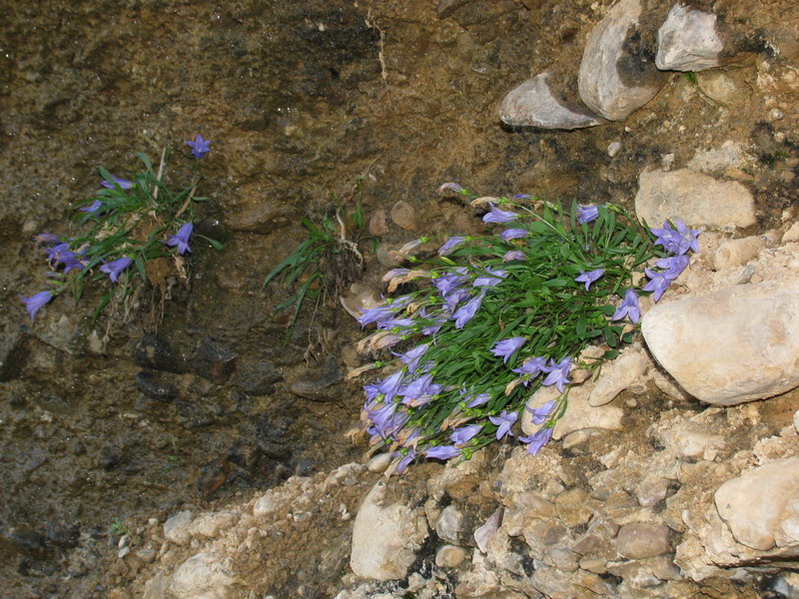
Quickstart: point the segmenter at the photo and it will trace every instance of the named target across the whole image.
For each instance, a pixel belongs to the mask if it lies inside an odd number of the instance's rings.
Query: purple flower
[[[42,291],[30,297],[19,296],[30,316],[32,321],[33,321],[38,310],[53,299],[53,295],[51,291]]]
[[[497,342],[493,349],[491,350],[493,355],[495,356],[504,358],[503,362],[507,363],[509,358],[526,342],[526,338],[522,336],[517,336]]]
[[[193,141],[187,141],[186,143],[192,148],[192,152],[193,156],[197,159],[203,158],[206,154],[210,152],[210,145],[211,141],[205,139],[198,133]]]
[[[380,394],[379,387],[378,383],[370,383],[363,386],[366,398],[370,401],[374,399]]]
[[[528,444],[527,453],[535,456],[546,443],[552,438],[553,428],[549,427],[541,429],[529,437],[520,437],[519,440]]]
[[[525,387],[539,374],[543,372],[547,372],[547,358],[545,357],[526,358],[522,366],[513,370],[513,372],[523,375],[527,375],[523,383]]]
[[[527,408],[532,414],[532,420],[534,424],[539,425],[543,424],[548,418],[558,403],[556,400],[550,400],[538,408],[531,410]]]
[[[486,268],[486,275],[475,278],[473,285],[475,287],[492,287],[498,285],[508,274],[508,272],[503,270],[493,270],[489,268]]]
[[[401,455],[403,456],[397,464],[396,471],[397,474],[402,474],[411,462],[417,458],[416,453],[413,448],[409,448],[404,450],[401,452],[395,452],[393,456],[397,457]]]
[[[491,211],[483,216],[483,221],[487,223],[503,223],[515,220],[519,215],[515,213],[498,209],[494,204],[490,204]]]
[[[599,215],[598,208],[599,207],[591,205],[589,206],[578,206],[577,209],[578,214],[577,217],[577,221],[580,223],[588,223],[593,221],[597,219]]]
[[[547,386],[556,385],[559,392],[564,393],[564,384],[569,384],[571,381],[567,378],[569,374],[571,366],[571,358],[566,358],[557,364],[553,359],[544,371],[548,373],[541,385]]]
[[[192,223],[185,223],[178,230],[177,234],[170,236],[166,242],[167,246],[177,246],[179,254],[183,254],[187,251],[191,252],[192,251],[189,245],[189,239],[192,235],[193,227]]]
[[[381,280],[385,282],[390,280],[396,277],[400,277],[409,274],[410,270],[407,268],[396,268],[386,272],[383,276]]]
[[[689,257],[685,255],[679,255],[666,258],[660,259],[655,262],[658,267],[668,269],[662,273],[667,278],[674,281],[687,267],[690,261]]]
[[[429,343],[417,345],[417,346],[403,354],[399,355],[401,361],[407,365],[408,372],[414,373],[418,366],[420,360],[423,355],[429,348]]]
[[[394,315],[395,311],[393,307],[389,305],[382,305],[367,309],[361,309],[362,315],[357,320],[363,327],[374,322],[379,322],[388,318]]]
[[[457,193],[465,193],[466,190],[460,185],[454,182],[447,182],[441,185],[440,185],[437,191],[440,194],[447,190],[453,191]]]
[[[650,280],[642,289],[645,291],[653,291],[654,301],[658,302],[662,295],[671,283],[672,279],[667,278],[664,272],[657,272],[646,268],[645,271],[646,275]]]
[[[630,288],[626,292],[623,300],[611,318],[612,321],[620,320],[628,316],[629,316],[631,322],[635,323],[639,322],[641,316],[639,303],[637,295],[634,289]]]
[[[496,439],[500,441],[505,435],[514,436],[510,429],[517,420],[518,418],[518,413],[514,412],[508,413],[505,409],[497,416],[489,416],[489,420],[495,425],[499,427],[496,432]]]
[[[80,211],[91,213],[98,211],[103,207],[103,204],[99,199],[87,205],[80,208]]]
[[[420,313],[420,318],[427,319],[428,323],[421,330],[423,335],[427,336],[436,334],[448,320],[448,316],[440,312],[434,315],[428,316],[424,308]]]
[[[516,200],[529,199],[533,197],[532,195],[523,193],[517,193],[512,196],[512,198]]]
[[[447,295],[462,285],[467,279],[467,277],[461,274],[454,273],[435,278],[433,281],[433,285],[437,288],[443,299],[446,299]]]
[[[431,399],[441,391],[443,385],[432,383],[432,374],[425,374],[412,381],[398,392],[405,397],[402,403],[411,404],[416,404],[416,400],[429,395]]]
[[[448,460],[461,454],[461,450],[451,445],[443,445],[429,448],[424,450],[425,457],[437,459]]]
[[[481,293],[467,302],[456,311],[453,316],[455,320],[455,325],[457,329],[463,328],[475,315],[479,309],[483,300],[485,294]]]
[[[84,266],[79,255],[70,249],[68,243],[64,242],[50,248],[46,249],[48,259],[52,266],[63,265],[65,274],[74,269],[82,270]]]
[[[124,190],[128,190],[133,187],[133,183],[129,180],[122,178],[116,176],[112,174],[113,183],[103,179],[100,185],[108,189],[113,189],[117,186]]]
[[[462,427],[454,431],[450,436],[450,440],[457,446],[464,445],[479,433],[483,426],[479,424],[473,424]]]
[[[460,236],[451,237],[439,248],[438,253],[439,256],[446,256],[453,252],[457,247],[466,241],[466,237]]]
[[[503,231],[500,236],[503,240],[508,241],[525,237],[531,233],[527,229],[511,228]]]
[[[518,260],[523,260],[527,257],[524,252],[520,250],[513,250],[506,252],[503,256],[503,262]]]
[[[469,401],[466,405],[467,408],[475,408],[485,404],[491,399],[491,395],[488,393],[482,393],[477,395],[469,394],[463,399]]]
[[[577,282],[585,282],[585,290],[589,292],[590,285],[604,275],[605,269],[599,268],[588,272],[584,271],[580,271],[580,275],[574,279]]]
[[[652,233],[656,235],[655,245],[661,245],[668,251],[676,255],[684,255],[689,249],[695,252],[699,252],[698,238],[700,230],[690,230],[687,226],[681,219],[676,219],[677,226],[676,231],[666,220],[662,229],[651,229]]]
[[[402,383],[403,375],[403,370],[398,370],[378,384],[378,389],[384,396],[384,401],[387,403],[391,402],[398,392]]]
[[[99,270],[108,274],[113,284],[116,283],[120,273],[128,267],[133,261],[130,257],[123,257],[111,262],[108,262],[100,266]]]

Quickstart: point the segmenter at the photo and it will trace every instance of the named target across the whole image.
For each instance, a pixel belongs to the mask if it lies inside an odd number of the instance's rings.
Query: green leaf
[[[216,240],[208,237],[204,235],[198,234],[198,236],[208,242],[214,249],[218,251],[223,249],[223,244]]]

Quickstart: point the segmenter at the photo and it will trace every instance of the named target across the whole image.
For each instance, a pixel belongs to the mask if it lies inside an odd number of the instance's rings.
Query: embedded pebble
[[[437,566],[447,568],[454,568],[459,566],[466,558],[467,552],[464,548],[452,545],[445,545],[439,549],[435,557],[435,562]]]
[[[653,557],[672,552],[668,537],[669,531],[668,526],[643,522],[633,522],[622,526],[616,538],[616,546],[619,553],[623,556],[630,559],[639,559]]]

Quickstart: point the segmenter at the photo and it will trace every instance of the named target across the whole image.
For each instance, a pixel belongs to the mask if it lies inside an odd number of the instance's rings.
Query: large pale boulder
[[[732,405],[773,396],[799,386],[799,279],[791,278],[746,285],[740,285],[655,306],[642,318],[642,333],[653,356],[686,391],[704,402],[721,405]]]
[[[671,10],[658,32],[658,50],[655,61],[657,68],[665,70],[690,71],[698,71],[720,66],[722,62],[720,57],[724,44],[718,29],[717,15],[677,4]]]
[[[521,84],[506,95],[500,107],[500,118],[504,123],[514,126],[532,126],[537,128],[570,130],[598,125],[606,122],[575,101],[567,99],[564,94],[553,89],[551,73],[542,73]]]
[[[661,227],[665,219],[674,220],[678,218],[693,226],[702,225],[716,228],[737,227],[746,227],[756,223],[754,198],[747,188],[739,182],[725,181],[687,169],[681,169],[676,171],[644,170],[639,177],[639,189],[635,198],[635,208],[638,218],[652,226]]]
[[[414,510],[400,502],[385,505],[386,485],[379,481],[368,493],[359,510],[354,523],[350,564],[354,573],[359,576],[383,581],[404,578],[415,559],[415,553],[427,535],[427,527],[422,516]]]
[[[219,558],[206,552],[201,552],[186,560],[175,570],[168,587],[167,596],[171,599],[227,599],[232,597],[232,586],[235,581],[231,574],[229,567]]]
[[[616,121],[623,120],[654,97],[664,84],[667,76],[656,68],[648,58],[645,50],[637,40],[636,31],[642,11],[641,0],[620,0],[594,29],[588,37],[579,69],[578,86],[581,99],[593,112],[609,120]]]

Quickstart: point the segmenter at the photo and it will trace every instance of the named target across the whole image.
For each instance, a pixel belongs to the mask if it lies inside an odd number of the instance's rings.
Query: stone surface
[[[668,538],[669,530],[667,526],[643,522],[632,522],[621,527],[616,540],[616,546],[619,553],[623,556],[630,559],[639,559],[653,557],[669,553],[671,548]]]
[[[637,27],[642,10],[640,0],[623,0],[614,6],[588,36],[579,70],[578,83],[580,97],[589,109],[604,118],[614,121],[623,120],[654,97],[665,83],[666,75],[658,70],[646,55],[639,42],[635,42]]]
[[[713,260],[713,266],[715,270],[723,270],[731,267],[743,265],[755,258],[760,250],[766,246],[766,240],[764,236],[751,236],[743,238],[726,241],[719,245],[715,253]]]
[[[792,457],[772,462],[745,472],[738,477],[724,483],[714,494],[715,503],[720,515],[729,527],[736,541],[764,552],[775,547],[799,546],[799,457]]]
[[[635,198],[635,208],[638,218],[654,227],[660,227],[666,219],[675,220],[679,218],[691,226],[705,226],[723,228],[731,226],[746,227],[756,223],[754,200],[752,195],[742,183],[723,181],[686,169],[681,169],[676,171],[646,170],[639,176],[639,189]]]
[[[235,369],[237,357],[238,358],[237,354],[225,346],[206,337],[201,343],[193,364],[195,372],[202,377],[214,383],[219,384],[224,383],[231,375]]]
[[[190,510],[184,510],[167,519],[163,526],[164,533],[164,537],[169,541],[179,545],[183,545],[190,539],[193,514]]]
[[[168,589],[168,596],[177,599],[226,599],[233,596],[230,588],[234,581],[229,572],[217,558],[205,552],[201,552],[189,558],[178,567],[172,576]]]
[[[700,71],[722,65],[720,57],[724,44],[718,31],[716,15],[687,7],[677,3],[671,10],[658,32],[658,50],[655,60],[657,68],[664,70],[691,71]]]
[[[799,337],[795,333],[799,324],[799,278],[732,287],[655,306],[642,319],[642,331],[647,344],[654,357],[687,392],[705,402],[723,405],[731,405],[772,396],[799,386],[799,365],[795,362],[799,351]]]
[[[411,205],[404,201],[400,200],[393,205],[390,214],[392,222],[400,228],[410,231],[416,231],[419,227],[416,210]]]
[[[422,518],[418,518],[416,513],[407,506],[397,503],[387,506],[382,505],[386,493],[385,483],[379,482],[373,487],[364,500],[355,519],[352,536],[352,547],[349,565],[357,576],[379,580],[391,580],[405,577],[411,564],[415,561],[415,553],[421,542],[428,534]]]
[[[435,560],[436,566],[447,568],[454,568],[459,566],[465,559],[467,555],[467,551],[461,547],[450,545],[446,545],[441,547],[436,554]]]
[[[588,399],[588,403],[592,406],[600,406],[611,402],[620,392],[629,387],[642,383],[650,363],[645,351],[640,345],[636,345],[625,348],[616,359],[603,366],[599,379],[595,383]]]
[[[500,118],[504,123],[514,126],[529,126],[550,129],[561,129],[570,130],[594,126],[606,123],[604,119],[598,117],[576,101],[566,99],[563,94],[552,89],[552,74],[542,73],[521,84],[506,95],[500,107]]]
[[[435,526],[436,532],[440,538],[452,544],[461,545],[470,537],[472,525],[470,520],[463,511],[458,508],[455,504],[451,504],[442,510],[436,521]]]

